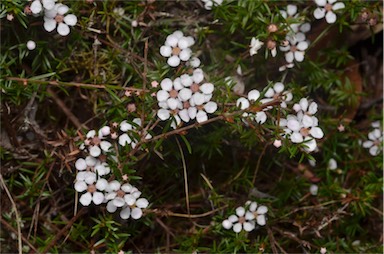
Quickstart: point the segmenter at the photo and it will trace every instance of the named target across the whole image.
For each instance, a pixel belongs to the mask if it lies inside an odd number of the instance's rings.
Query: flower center
[[[244,216],[241,216],[241,218],[240,216],[238,220],[240,224],[241,223],[242,224],[246,222],[246,220]]]
[[[309,135],[309,129],[307,128],[301,128],[300,130],[300,134],[305,137]]]
[[[379,140],[375,140],[374,142],[373,140],[373,146],[380,146],[381,142]]]
[[[324,7],[327,12],[332,10],[332,5],[330,4],[326,4],[325,7]]]
[[[169,92],[171,98],[176,98],[178,96],[178,92],[174,89]]]
[[[91,141],[92,144],[96,146],[98,146],[99,145],[101,141],[99,137],[93,137]]]
[[[183,104],[183,108],[187,109],[191,106],[190,105],[189,101],[185,101]]]
[[[175,55],[179,55],[181,51],[182,50],[178,47],[174,47],[172,50],[172,54]]]
[[[62,23],[64,20],[64,16],[62,15],[56,15],[55,20],[57,23]]]
[[[293,45],[290,47],[290,51],[293,52],[297,51],[297,47],[294,45]]]
[[[194,91],[194,93],[199,91],[199,85],[195,83],[193,83],[190,88],[193,93]]]
[[[93,193],[96,192],[96,188],[95,185],[91,184],[93,185],[89,185],[87,189],[87,190],[89,193]]]
[[[126,193],[122,190],[118,190],[120,191],[117,191],[117,196],[121,198],[123,198],[125,194]]]

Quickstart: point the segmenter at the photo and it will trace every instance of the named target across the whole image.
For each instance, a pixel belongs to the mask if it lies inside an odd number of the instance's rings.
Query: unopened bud
[[[274,33],[278,31],[278,29],[277,25],[273,24],[269,24],[271,25],[268,25],[267,29],[269,33]]]

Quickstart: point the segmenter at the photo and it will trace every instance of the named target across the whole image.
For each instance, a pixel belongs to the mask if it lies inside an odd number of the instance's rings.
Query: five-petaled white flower
[[[321,19],[325,17],[326,21],[330,24],[335,23],[335,22],[337,18],[336,14],[333,12],[344,8],[345,8],[345,4],[342,2],[337,2],[337,0],[315,0],[315,1],[318,6],[314,11],[314,17],[317,19]]]
[[[167,37],[164,45],[160,47],[160,54],[165,57],[168,57],[167,64],[172,67],[177,67],[180,63],[182,61],[186,62],[191,58],[192,52],[190,48],[195,43],[194,38],[190,36],[186,37],[181,31],[176,31]]]
[[[302,98],[299,103],[295,104],[293,108],[297,113],[297,115],[288,115],[286,119],[280,119],[280,126],[285,127],[283,136],[289,134],[290,140],[294,143],[304,143],[305,145],[304,150],[307,152],[311,152],[315,150],[317,146],[316,139],[320,139],[325,135],[319,126],[318,128],[318,119],[314,115],[317,111],[317,104],[314,102],[309,103],[306,98]]]
[[[84,142],[80,147],[82,150],[86,148],[91,156],[96,157],[100,156],[102,152],[108,152],[112,145],[109,141],[103,140],[104,139],[110,134],[110,127],[106,126],[105,126],[100,129],[98,133],[94,130],[89,131],[86,135],[86,138]]]
[[[229,229],[233,227],[233,231],[237,233],[241,232],[243,229],[248,232],[252,231],[255,227],[255,220],[254,222],[255,217],[253,213],[249,211],[248,211],[243,207],[237,207],[236,210],[236,215],[232,215],[222,222],[222,226],[226,229]]]
[[[107,180],[103,178],[95,179],[97,178],[96,173],[88,171],[81,171],[77,173],[75,185],[74,187],[77,192],[82,192],[86,191],[86,193],[82,194],[79,201],[83,206],[88,206],[92,202],[97,205],[101,204],[104,200],[104,194],[100,191],[104,191],[108,184]]]
[[[383,144],[383,132],[380,127],[380,122],[378,121],[374,122],[370,125],[374,128],[371,132],[368,133],[368,140],[364,141],[361,145],[365,148],[369,148],[369,152],[372,156],[376,156],[381,152]]]
[[[114,180],[109,183],[106,189],[107,194],[104,196],[107,201],[107,208],[108,212],[113,213],[120,207],[122,207],[121,212],[120,210],[120,215],[122,219],[128,219],[130,216],[134,219],[139,219],[142,215],[142,209],[146,209],[149,204],[148,200],[144,198],[140,198],[141,192],[135,187],[130,184],[126,183],[121,185],[118,181]]]
[[[69,34],[70,30],[69,26],[75,26],[77,22],[77,18],[75,15],[66,13],[69,11],[69,6],[59,3],[49,10],[46,10],[44,14],[44,27],[46,31],[50,32],[57,28],[57,31],[60,35],[65,36]]]
[[[233,228],[233,231],[237,233],[241,232],[243,230],[249,232],[255,229],[257,223],[258,225],[262,226],[266,225],[266,218],[265,216],[269,209],[265,206],[260,206],[255,202],[247,201],[245,207],[237,207],[235,211],[236,215],[230,215],[227,219],[222,222],[222,226],[226,229],[230,229]],[[256,219],[256,223],[255,222]]]
[[[298,32],[300,33],[290,34],[292,35],[287,35],[286,40],[288,41],[288,45],[286,46],[280,46],[280,50],[287,53],[285,53],[285,58],[287,62],[287,63],[291,63],[295,60],[298,62],[302,62],[304,59],[305,51],[308,47],[308,43],[304,34],[305,33]]]

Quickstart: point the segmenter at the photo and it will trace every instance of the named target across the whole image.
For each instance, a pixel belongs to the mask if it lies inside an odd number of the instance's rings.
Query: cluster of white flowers
[[[259,100],[260,96],[260,92],[255,89],[249,91],[247,98],[241,97],[237,100],[236,104],[241,110],[245,110],[250,108],[251,104],[257,101],[263,104],[270,102],[276,99],[280,99],[281,101],[280,105],[283,109],[287,107],[287,103],[291,101],[293,97],[292,93],[284,90],[284,83],[278,82],[271,87],[266,90],[264,94],[264,98]],[[268,106],[263,109],[263,111],[260,111],[255,114],[246,112],[243,113],[242,117],[248,117],[252,120],[258,122],[256,123],[263,124],[267,120],[267,116],[266,112],[274,107]]]
[[[171,67],[175,67],[179,65],[181,60],[188,61],[186,65],[193,68],[193,72],[190,74],[185,73],[173,80],[169,78],[163,79],[160,83],[161,88],[156,95],[160,109],[158,110],[157,115],[163,121],[173,117],[174,120],[171,126],[175,129],[182,121],[186,123],[195,119],[200,123],[208,120],[208,114],[214,113],[217,109],[217,104],[211,101],[214,89],[214,85],[209,82],[204,82],[204,72],[200,67],[200,60],[196,57],[192,57],[192,52],[189,47],[194,44],[194,40],[191,36],[185,37],[181,31],[176,31],[168,36],[164,45],[159,49],[162,56],[169,57],[167,62]]]
[[[285,70],[294,66],[294,61],[301,62],[304,60],[305,52],[309,46],[309,42],[306,39],[305,33],[309,32],[311,28],[310,23],[299,23],[290,21],[289,30],[286,36],[284,45],[280,45],[280,50],[285,53],[286,64],[280,67],[279,70],[281,71]],[[288,5],[286,10],[280,10],[280,14],[288,21],[290,19],[297,19],[299,15],[297,12],[297,5]]]
[[[203,3],[204,1],[204,8],[207,10],[211,10],[213,6],[217,6],[222,4],[223,0],[202,0]]]
[[[234,232],[238,233],[244,230],[248,232],[253,231],[256,227],[256,223],[261,226],[266,225],[266,213],[268,212],[268,208],[263,205],[259,206],[256,202],[247,201],[244,208],[241,206],[236,208],[235,214],[231,215],[225,220],[222,222],[222,226],[226,229],[230,229],[232,228]]]
[[[160,54],[163,56],[168,58],[167,62],[170,67],[176,67],[180,65],[181,61],[186,62],[190,60],[192,55],[192,50],[189,48],[194,45],[195,41],[193,37],[189,36],[184,36],[183,32],[178,30],[167,36],[166,40],[163,46],[160,47]]]
[[[140,119],[136,118],[130,123],[124,121],[119,124],[115,122],[112,127],[108,126],[104,126],[97,131],[93,130],[87,132],[85,142],[79,146],[87,155],[85,158],[80,158],[75,162],[75,166],[77,173],[74,187],[77,192],[81,193],[79,201],[83,206],[88,206],[92,203],[99,205],[103,203],[107,203],[107,210],[112,213],[121,208],[120,214],[121,218],[126,219],[130,217],[134,219],[139,219],[143,214],[142,209],[147,208],[149,204],[148,200],[144,198],[140,198],[141,192],[135,187],[128,183],[122,183],[116,180],[108,181],[112,172],[107,160],[107,155],[113,160],[117,159],[112,154],[112,142],[118,140],[118,144],[122,146],[130,145],[134,148],[138,141],[134,137],[133,132],[147,139],[153,138],[152,136],[144,131],[137,131],[137,127],[141,127],[141,123]],[[127,175],[123,181],[129,180]]]
[[[342,2],[337,2],[337,0],[315,0],[315,4],[316,3],[318,7],[315,9],[313,14],[316,19],[321,19],[325,17],[327,23],[331,24],[336,22],[337,18],[336,14],[334,12],[338,10],[343,9],[345,8],[345,4]]]
[[[382,150],[383,144],[383,131],[382,129],[379,121],[376,121],[371,124],[371,127],[374,129],[368,133],[368,140],[364,141],[362,144],[363,147],[369,149],[369,153],[373,156],[375,156],[379,155]]]
[[[75,26],[77,22],[77,17],[73,14],[68,14],[69,10],[68,6],[60,3],[56,3],[57,0],[35,0],[30,4],[30,9],[33,15],[37,15],[44,14],[44,29],[49,32],[54,31],[57,27],[57,31],[60,35],[65,36],[70,33],[70,26]]]
[[[299,103],[293,104],[293,110],[296,111],[296,115],[289,114],[286,118],[280,119],[279,124],[285,132],[281,135],[284,137],[288,136],[292,143],[303,143],[305,152],[312,152],[317,148],[317,144],[316,139],[320,139],[323,138],[324,134],[322,130],[318,125],[318,119],[314,116],[317,111],[317,103],[313,102],[309,103],[309,102],[306,98],[302,98]]]
[[[208,120],[208,114],[214,113],[217,109],[217,104],[211,100],[214,89],[214,84],[207,82],[203,82],[204,78],[204,75],[202,70],[198,68],[194,70],[192,75],[184,74],[172,81],[171,79],[166,78],[160,82],[161,89],[157,93],[158,104],[160,108],[157,113],[158,117],[162,120],[166,120],[173,116],[176,122],[173,123],[173,128],[180,124],[181,120],[186,123],[194,119],[200,123]]]

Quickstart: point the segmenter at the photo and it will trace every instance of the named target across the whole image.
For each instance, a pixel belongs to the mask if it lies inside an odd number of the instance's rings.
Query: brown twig
[[[18,230],[15,229],[7,222],[1,217],[0,216],[1,224],[3,225],[9,230],[16,234],[18,234]],[[21,233],[21,240],[25,243],[36,253],[38,253],[38,250],[24,237]]]
[[[3,177],[1,173],[0,176],[0,181],[1,185],[4,189],[12,205],[12,207],[15,213],[17,228],[18,242],[18,246],[19,254],[22,254],[22,236],[20,222],[21,220],[18,212],[17,207],[8,188],[5,183]]]
[[[83,207],[64,227],[60,230],[52,240],[46,247],[42,252],[44,254],[48,252],[57,242],[62,235],[70,228],[72,227],[72,226],[78,218],[86,212],[86,208]]]
[[[7,80],[22,82],[25,85],[29,83],[36,83],[49,85],[58,86],[71,86],[85,88],[89,88],[108,89],[123,90],[130,91],[149,92],[149,90],[144,90],[139,88],[129,87],[123,87],[115,85],[101,84],[89,84],[74,82],[51,81],[43,80],[38,80],[25,78],[13,77],[6,77]]]
[[[83,127],[87,129],[90,129],[85,125],[80,123],[80,122],[76,116],[71,112],[65,104],[56,94],[49,86],[47,89],[47,93],[48,92],[59,107],[74,125],[79,129]]]
[[[228,205],[224,205],[224,206],[218,208],[205,213],[199,214],[187,214],[175,213],[170,211],[166,211],[155,209],[151,210],[149,209],[145,210],[150,213],[152,212],[161,216],[179,217],[184,218],[200,218],[208,216],[215,213],[228,207]]]

